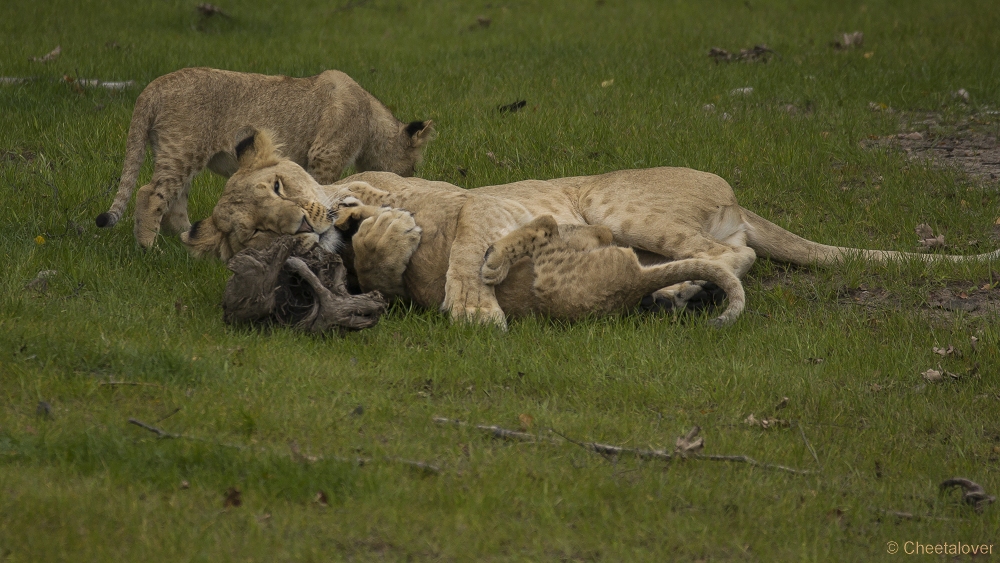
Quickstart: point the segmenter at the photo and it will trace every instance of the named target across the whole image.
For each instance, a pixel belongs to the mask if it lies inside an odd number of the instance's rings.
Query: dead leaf
[[[970,344],[973,351],[977,351],[978,349],[978,343],[979,339],[977,337],[973,336],[972,336],[970,340]]]
[[[781,399],[775,406],[773,410],[776,411],[780,410],[786,407],[790,401],[789,397],[786,396]]]
[[[499,159],[492,151],[487,151],[486,155],[492,162],[498,166],[503,167],[509,166],[511,164],[507,160],[503,159],[503,160]]]
[[[819,364],[824,362],[826,360],[823,358],[806,358],[805,361],[806,363]]]
[[[224,508],[237,507],[242,506],[242,501],[241,494],[240,490],[234,487],[230,487],[225,493]]]
[[[931,249],[941,247],[945,247],[945,239],[943,234],[941,234],[934,236],[932,228],[927,224],[923,223],[916,226],[915,231],[918,237],[918,241],[921,247],[925,249]]]
[[[43,293],[47,290],[48,280],[58,274],[56,270],[42,270],[37,273],[34,279],[33,279],[25,285],[25,289],[34,290]]]
[[[697,436],[700,431],[700,427],[694,426],[686,435],[678,437],[676,441],[674,453],[683,457],[689,454],[695,453],[701,450],[704,446],[704,442],[703,438]]]
[[[329,506],[327,494],[323,490],[319,490],[317,494],[314,499],[314,502],[319,505],[325,507]]]
[[[754,87],[747,87],[735,88],[730,91],[730,96],[750,96],[754,91]]]
[[[176,312],[180,314],[185,312],[188,308],[188,306],[184,304],[182,300],[181,299],[177,299],[174,304]]]
[[[492,19],[486,16],[481,15],[476,18],[477,23],[471,27],[471,29],[480,28],[487,28],[491,25]]]
[[[864,41],[864,34],[860,30],[852,33],[843,33],[838,40],[831,43],[831,46],[839,50],[845,50],[854,47],[860,47]]]
[[[181,490],[186,490],[190,488],[190,482],[186,480],[182,480],[179,486]]]
[[[61,46],[56,46],[52,51],[45,55],[40,57],[32,57],[28,60],[35,62],[48,62],[55,59],[60,55],[61,51]]]
[[[738,53],[731,53],[723,49],[715,47],[711,48],[708,55],[711,58],[717,63],[722,62],[732,62],[736,61],[747,62],[767,62],[769,56],[773,55],[774,51],[769,48],[764,44],[760,44],[750,48],[741,49]]]
[[[509,104],[503,105],[498,106],[498,110],[501,114],[506,113],[514,113],[525,107],[527,102],[522,99]]]
[[[963,88],[960,89],[952,93],[953,98],[955,98],[964,103],[969,103],[970,99],[969,92]]]
[[[39,401],[36,407],[36,415],[43,418],[52,418],[52,408],[50,404],[43,400]]]
[[[614,79],[609,79],[601,82],[601,87],[604,88],[610,87],[614,83]]]
[[[950,345],[946,348],[932,347],[933,353],[943,356],[953,355],[955,352],[954,346]]]
[[[293,459],[298,462],[303,463],[310,463],[318,461],[319,457],[306,455],[301,452],[298,443],[294,440],[289,441],[289,446]]]
[[[523,413],[518,416],[522,430],[528,430],[532,426],[533,422],[533,418],[530,414]]]
[[[943,373],[938,370],[930,369],[921,373],[921,374],[925,380],[932,383],[942,381],[943,379]]]
[[[203,3],[196,6],[196,10],[204,17],[210,17],[215,15],[219,15],[223,17],[232,18],[219,7],[209,3]]]

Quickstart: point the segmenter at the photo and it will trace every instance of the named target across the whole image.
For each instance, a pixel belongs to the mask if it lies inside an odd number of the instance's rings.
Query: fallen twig
[[[908,512],[885,509],[873,509],[873,511],[881,513],[901,519],[918,521],[923,520],[951,521],[954,520],[950,518],[922,515],[918,515]]]
[[[823,466],[821,462],[820,462],[816,453],[811,444],[805,435],[803,427],[800,423],[796,422],[796,424],[800,430],[800,434],[807,448],[813,457],[822,472]]]
[[[243,450],[248,448],[247,446],[218,442],[195,436],[171,433],[159,428],[133,418],[129,418],[128,422],[154,433],[161,439],[183,439],[208,443],[219,446]],[[302,454],[296,442],[292,440],[289,444],[292,459],[296,461],[313,463],[323,460],[328,460],[340,462],[353,463],[360,467],[371,463],[373,459],[360,457],[351,459],[339,456],[310,456]],[[383,461],[405,465],[419,470],[424,473],[437,475],[441,473],[441,469],[429,463],[388,456],[384,456]],[[276,453],[265,448],[259,448],[263,452],[274,454]]]
[[[778,464],[760,462],[754,459],[744,455],[719,455],[697,454],[692,459],[716,461],[739,462],[765,469],[773,469],[801,475],[809,475],[815,473],[810,470],[802,470]]]
[[[977,512],[981,512],[986,505],[996,501],[996,497],[987,494],[982,486],[966,478],[954,478],[943,481],[939,486],[940,490],[943,492],[952,487],[961,487],[963,491],[963,501],[973,506]]]
[[[163,388],[163,386],[159,384],[143,382],[136,382],[118,381],[111,380],[104,382],[99,382],[98,385],[101,386],[147,386],[152,387]]]
[[[129,418],[128,422],[154,433],[160,438],[170,438],[174,439],[191,438],[186,436],[167,432],[157,427],[155,427],[133,418]]]
[[[536,435],[524,432],[507,429],[498,426],[478,425],[474,425],[475,428],[489,433],[495,438],[500,439],[529,442],[553,442],[553,440],[540,437]],[[442,417],[434,417],[433,422],[440,424],[452,424],[458,426],[465,426],[469,424],[456,419],[449,419]]]
[[[760,462],[745,455],[721,455],[692,453],[704,446],[703,438],[696,438],[700,429],[696,426],[686,435],[678,438],[677,448],[674,453],[661,450],[630,448],[594,442],[584,442],[576,440],[553,429],[549,430],[568,442],[612,460],[625,455],[650,460],[672,461],[676,458],[712,461],[738,462],[765,469],[772,469],[800,475],[809,475],[815,472],[776,464]],[[477,429],[488,432],[496,438],[546,443],[558,445],[561,441],[543,438],[527,433],[514,431],[491,425],[472,425]],[[434,417],[433,421],[439,424],[451,424],[457,426],[465,426],[469,424],[460,420]]]

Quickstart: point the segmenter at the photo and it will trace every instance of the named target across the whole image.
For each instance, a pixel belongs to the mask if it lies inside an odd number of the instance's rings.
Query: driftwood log
[[[283,236],[265,250],[246,249],[233,257],[226,266],[234,273],[227,283],[223,298],[224,322],[231,324],[272,324],[285,325],[309,332],[318,333],[339,329],[361,329],[374,326],[386,308],[386,300],[377,292],[353,295],[348,292],[346,285],[347,272],[340,256],[317,247],[305,253],[299,252],[295,238]]]

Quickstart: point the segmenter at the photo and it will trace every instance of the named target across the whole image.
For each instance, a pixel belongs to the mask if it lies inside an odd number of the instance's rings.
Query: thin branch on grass
[[[495,438],[499,439],[528,442],[556,442],[533,434],[507,429],[493,425],[474,425],[475,428],[489,433]],[[451,424],[457,426],[466,426],[469,424],[459,420],[440,417],[434,417],[433,422],[440,424]]]
[[[805,435],[804,430],[800,422],[795,422],[800,431],[801,436],[807,448],[813,457],[821,471],[823,470],[823,465],[819,460],[817,455],[811,444]]]
[[[176,407],[174,410],[167,414],[162,417],[156,421],[158,423],[169,418],[177,413],[181,410],[181,407]]]
[[[873,511],[895,517],[900,519],[917,521],[926,520],[949,521],[954,520],[950,518],[922,515],[918,515],[908,512],[885,509],[878,509],[872,508]]]
[[[343,12],[347,12],[352,10],[355,8],[362,7],[370,2],[370,0],[350,0],[345,4],[333,10],[333,13]]]
[[[218,442],[195,436],[171,433],[154,426],[133,418],[129,418],[128,422],[154,433],[161,439],[182,439],[202,442],[223,447],[233,448],[243,450],[248,449],[248,446]],[[323,460],[330,460],[339,462],[354,463],[360,467],[366,465],[373,460],[359,457],[353,459],[336,456],[306,456],[300,452],[297,444],[293,441],[289,444],[291,451],[291,459],[300,462],[315,462]],[[384,456],[383,460],[390,463],[395,463],[408,466],[424,473],[437,475],[441,473],[441,469],[429,463],[388,456]],[[261,447],[260,451],[272,454],[276,452]]]
[[[658,459],[666,461],[670,461],[674,458],[673,454],[668,453],[660,450],[646,450],[634,448],[629,448],[592,442],[581,442],[573,439],[553,429],[552,431],[566,440],[571,443],[598,454],[610,460],[614,460],[623,455],[629,455],[643,459]]]
[[[116,381],[111,380],[106,382],[99,382],[98,385],[101,386],[146,386],[159,388],[163,388],[163,386],[159,384],[143,382],[138,382]]]
[[[138,426],[156,434],[159,438],[178,439],[195,439],[195,438],[177,434],[170,433],[159,428],[148,424],[133,418],[128,418],[128,423]]]
[[[665,451],[624,447],[594,442],[582,442],[569,437],[551,428],[550,431],[571,443],[604,457],[610,461],[615,461],[623,455],[633,456],[641,459],[671,461],[676,458],[687,459],[744,463],[763,469],[771,469],[801,475],[814,474],[809,470],[803,470],[777,464],[760,462],[745,455],[718,455],[694,453],[683,454],[682,451],[691,451],[678,445],[678,453],[669,453]],[[473,425],[478,429],[489,433],[497,438],[560,444],[557,440],[546,440],[531,434],[505,429],[497,426],[485,425]],[[462,421],[440,417],[436,417],[432,420],[439,424],[452,424],[458,426],[464,426],[468,424]],[[698,443],[694,439],[697,434],[697,427],[680,439],[690,447]]]

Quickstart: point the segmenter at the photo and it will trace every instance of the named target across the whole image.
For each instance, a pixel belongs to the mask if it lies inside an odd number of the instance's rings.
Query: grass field
[[[847,264],[838,271],[791,269],[762,260],[747,275],[748,310],[734,326],[714,331],[698,316],[630,316],[566,324],[540,319],[513,323],[509,332],[450,324],[440,313],[395,307],[374,329],[321,339],[283,330],[253,332],[223,325],[219,303],[228,272],[221,263],[192,260],[173,236],[142,253],[133,242],[130,213],[114,230],[97,230],[92,219],[109,206],[121,169],[127,126],[137,93],[153,78],[181,67],[200,66],[303,76],[334,68],[346,71],[406,121],[433,118],[440,130],[418,175],[469,186],[660,165],[690,166],[729,179],[744,206],[808,238],[826,243],[916,251],[915,225],[928,222],[956,254],[997,248],[998,182],[920,160],[873,140],[912,130],[942,142],[1000,133],[1000,12],[992,0],[949,2],[549,2],[518,0],[487,4],[450,1],[219,2],[230,17],[200,17],[193,2],[6,1],[0,12],[0,77],[32,78],[0,85],[0,561],[309,561],[348,560],[867,561],[900,558],[915,544],[1000,544],[1000,505],[973,508],[937,486],[947,478],[965,477],[1000,495],[1000,381],[999,264],[944,266]],[[608,459],[560,438],[672,451],[676,438],[700,425],[706,454],[742,455],[811,472],[803,475],[732,461]],[[192,189],[192,218],[206,217],[225,181],[205,173]],[[764,43],[776,52],[767,62],[713,63],[710,47],[735,51]],[[474,424],[524,430],[561,443],[494,440]],[[136,82],[123,91],[81,86],[64,78]],[[841,50],[830,45],[844,33],[861,30],[864,45]],[[184,437],[164,438],[127,422],[131,417]],[[501,116],[496,107],[522,99],[525,109]],[[435,415],[466,421],[466,426],[434,424]],[[31,62],[59,45],[62,52],[50,62]],[[931,367],[947,373],[935,383],[921,377]],[[767,429],[744,420],[779,418]],[[437,466],[433,474],[405,460]]]

